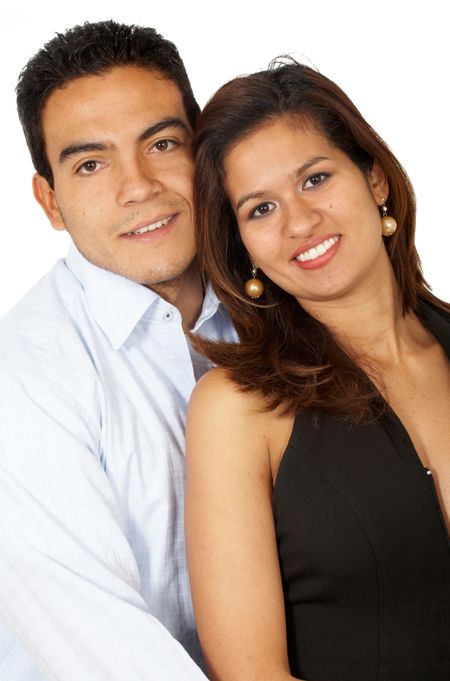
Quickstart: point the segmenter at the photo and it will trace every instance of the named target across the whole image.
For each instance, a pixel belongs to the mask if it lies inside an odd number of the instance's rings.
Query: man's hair
[[[200,110],[196,101],[183,63],[175,45],[161,36],[152,28],[121,24],[110,20],[96,23],[87,22],[69,29],[64,33],[59,33],[31,58],[20,74],[16,90],[18,112],[35,169],[53,186],[53,176],[46,151],[42,123],[42,112],[49,97],[55,90],[64,88],[71,81],[84,76],[105,74],[114,67],[137,66],[158,71],[177,85],[181,93],[186,114],[193,129]]]

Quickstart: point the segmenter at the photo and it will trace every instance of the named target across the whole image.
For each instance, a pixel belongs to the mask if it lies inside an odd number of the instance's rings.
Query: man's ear
[[[386,201],[389,194],[389,185],[385,173],[380,164],[376,161],[374,161],[372,168],[368,175],[368,180],[371,191],[377,205],[381,205],[382,200]]]
[[[36,200],[43,209],[54,229],[61,231],[65,229],[66,227],[64,220],[56,200],[55,192],[50,186],[48,182],[44,177],[37,173],[33,175],[32,183],[33,193]]]

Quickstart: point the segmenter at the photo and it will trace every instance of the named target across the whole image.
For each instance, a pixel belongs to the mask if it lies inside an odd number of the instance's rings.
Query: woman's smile
[[[338,249],[341,235],[334,235],[334,236],[323,238],[318,236],[321,240],[315,245],[304,246],[293,256],[292,260],[301,267],[305,269],[313,269],[321,267],[328,263],[334,256]]]

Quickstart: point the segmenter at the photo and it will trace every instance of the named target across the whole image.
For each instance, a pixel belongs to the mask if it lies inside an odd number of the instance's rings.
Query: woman
[[[188,421],[187,540],[193,597],[200,637],[212,678],[220,681],[305,679],[309,681],[449,681],[450,380],[450,306],[434,297],[424,281],[414,246],[414,195],[405,172],[386,146],[336,84],[305,66],[289,64],[228,83],[212,98],[202,115],[198,131],[196,191],[200,247],[214,289],[231,314],[241,341],[236,345],[201,342],[200,347],[219,366],[204,377],[194,392]]]

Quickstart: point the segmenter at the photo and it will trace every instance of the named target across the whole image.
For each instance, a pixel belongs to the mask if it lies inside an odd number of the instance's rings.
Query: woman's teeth
[[[321,243],[316,246],[309,249],[299,254],[296,258],[297,261],[302,262],[314,260],[322,255],[328,251],[333,245],[339,241],[340,236],[336,236],[325,240]]]

